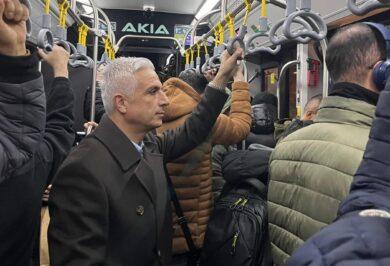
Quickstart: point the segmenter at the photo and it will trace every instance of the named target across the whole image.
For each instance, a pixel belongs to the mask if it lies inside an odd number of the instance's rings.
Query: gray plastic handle
[[[203,74],[204,73],[209,69],[209,65],[207,64],[209,64],[210,56],[211,55],[207,54],[205,56],[205,63],[201,66],[201,70]]]
[[[219,68],[220,66],[220,57],[225,48],[225,44],[221,44],[217,47],[214,47],[214,53],[212,57],[208,60],[208,64],[209,68]]]
[[[238,36],[237,36],[231,40],[227,46],[227,50],[230,55],[233,55],[236,49],[236,42],[244,51],[245,54],[245,47],[244,38],[247,33],[247,27],[246,25],[242,25],[239,32]]]
[[[268,33],[257,33],[250,36],[245,45],[246,47],[246,55],[249,55],[261,52],[265,52],[269,53],[273,55],[277,54],[281,49],[281,45],[276,45],[275,48],[267,47],[261,46],[263,47],[255,47],[255,45],[253,43],[254,40],[259,37],[269,37]]]
[[[210,58],[209,62],[208,63],[209,68],[219,68],[220,66],[220,57],[221,55],[219,54],[217,55],[216,55]]]
[[[198,57],[196,59],[196,72],[197,74],[201,74],[201,59],[202,58]]]
[[[359,7],[356,5],[356,1],[358,0],[347,0],[347,4],[349,9],[353,14],[361,16],[366,14],[376,9],[388,7],[390,7],[390,0],[384,0],[380,1],[376,0],[370,0],[366,2]]]
[[[77,53],[77,49],[76,48],[72,43],[68,42],[68,44],[70,48],[71,52],[69,53],[72,55]]]
[[[327,34],[327,26],[324,20],[318,15],[310,11],[301,10],[296,12],[295,12],[288,17],[285,21],[283,25],[283,32],[286,37],[290,39],[295,39],[301,37],[309,37],[315,40],[321,40],[325,38]],[[310,19],[318,25],[319,32],[313,30],[310,26],[309,28],[305,27],[305,29],[297,32],[292,32],[291,26],[298,18],[302,19],[306,21]]]
[[[89,57],[83,54],[77,53],[72,55],[71,55],[69,59],[69,65],[73,67],[83,67],[91,69],[94,67],[94,61]]]
[[[50,30],[46,29],[41,29],[38,34],[37,40],[37,44],[39,48],[43,49],[45,53],[52,51],[54,43],[53,35],[52,34]]]
[[[270,41],[275,45],[277,45],[285,43],[289,41],[290,39],[285,36],[277,36],[276,33],[278,29],[282,27],[285,21],[285,18],[274,24],[269,33]],[[310,29],[312,28],[308,22],[302,19],[298,18],[294,18],[292,22],[300,24],[306,29]],[[294,40],[300,43],[308,44],[311,40],[311,38],[309,37],[298,37],[296,38],[291,40]]]
[[[71,53],[71,49],[69,43],[69,42],[62,40],[57,39],[57,40],[54,41],[55,44],[62,47],[63,48],[70,54]]]

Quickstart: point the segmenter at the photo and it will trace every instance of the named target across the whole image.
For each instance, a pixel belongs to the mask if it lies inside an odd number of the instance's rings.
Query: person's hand
[[[84,128],[86,132],[87,136],[88,135],[94,131],[92,130],[95,130],[98,125],[99,124],[93,121],[89,121],[89,122],[84,123]]]
[[[22,56],[27,55],[26,46],[26,35],[27,31],[26,26],[26,22],[29,17],[29,12],[27,6],[21,4],[19,0],[0,0],[0,54],[11,56]]]
[[[48,202],[50,193],[52,186],[53,185],[49,185],[46,190],[45,190],[43,195],[42,197],[42,201],[44,202]]]
[[[236,69],[236,73],[235,71],[233,78],[234,82],[241,81],[245,81],[244,72],[244,66],[242,62],[241,63]]]
[[[226,50],[222,53],[221,58],[221,63],[219,71],[212,83],[216,86],[220,88],[225,88],[227,83],[233,76],[236,73],[237,69],[237,62],[238,60],[242,60],[244,56],[244,52],[241,48],[237,48],[233,54],[234,55],[229,55],[229,54]]]
[[[211,69],[207,70],[204,74],[204,76],[208,82],[209,82],[213,81],[217,73],[217,70],[215,69]]]
[[[53,69],[54,75],[54,77],[64,77],[68,78],[68,63],[70,54],[63,48],[57,45],[54,45],[52,51],[46,54],[42,49],[38,48],[38,52],[43,61],[47,62]]]

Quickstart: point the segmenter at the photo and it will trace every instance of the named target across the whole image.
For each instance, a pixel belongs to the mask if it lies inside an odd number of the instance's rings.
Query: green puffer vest
[[[276,265],[282,265],[300,245],[310,237],[335,219],[340,202],[346,197],[349,192],[351,181],[362,159],[375,112],[375,106],[362,101],[335,96],[330,96],[323,100],[314,124],[299,130],[288,136],[279,143],[272,154],[270,161],[270,181],[268,194],[269,224],[273,260]]]

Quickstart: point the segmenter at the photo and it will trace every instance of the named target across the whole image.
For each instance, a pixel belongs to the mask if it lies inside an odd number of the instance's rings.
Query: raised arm
[[[55,45],[52,52],[46,54],[40,51],[40,56],[53,68],[54,78],[50,92],[46,95],[47,101],[47,108],[46,125],[44,139],[40,146],[40,150],[37,154],[41,167],[39,170],[43,178],[49,178],[48,183],[54,175],[58,168],[69,152],[74,141],[75,135],[73,128],[74,117],[73,110],[73,105],[74,97],[70,82],[68,78],[68,66],[69,54],[61,47]]]
[[[231,56],[226,52],[222,55],[221,63],[221,67],[216,77],[207,87],[201,101],[193,112],[191,116],[187,119],[183,125],[176,129],[163,132],[162,134],[158,136],[158,143],[160,150],[164,155],[165,161],[170,161],[184,154],[203,142],[210,133],[213,126],[227,98],[226,94],[224,91],[227,83],[236,71],[237,65],[237,60],[241,59],[243,51],[241,49],[237,49],[235,53]]]
[[[26,39],[26,21],[28,18],[28,10],[26,6],[20,4],[19,1],[8,1],[6,5],[4,0],[0,0],[0,122],[0,183],[11,176],[13,172],[21,167],[31,159],[42,139],[44,133],[45,123],[45,108],[46,104],[43,86],[43,81],[38,70],[38,58],[35,52],[31,53],[27,50],[25,45]]]

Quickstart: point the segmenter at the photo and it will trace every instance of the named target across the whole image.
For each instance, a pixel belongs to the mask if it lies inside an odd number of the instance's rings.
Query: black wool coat
[[[122,131],[107,116],[103,116],[98,128],[77,147],[65,161],[54,180],[49,203],[51,222],[49,229],[49,248],[51,265],[79,266],[84,265],[170,265],[172,230],[172,220],[169,195],[163,165],[191,150],[206,139],[227,98],[225,93],[212,88],[207,88],[204,98],[193,113],[182,126],[173,131],[167,131],[157,136],[148,133],[144,140],[145,147],[142,156]]]

